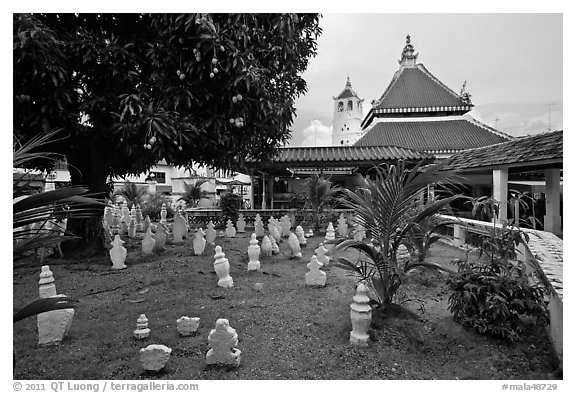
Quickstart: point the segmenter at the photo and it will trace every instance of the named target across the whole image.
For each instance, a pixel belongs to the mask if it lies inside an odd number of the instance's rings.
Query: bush
[[[517,340],[530,321],[549,324],[549,316],[544,297],[544,291],[541,286],[529,284],[528,279],[525,275],[518,275],[514,272],[524,271],[523,266],[517,266],[524,263],[518,261],[516,264],[495,262],[485,263],[471,263],[464,261],[458,261],[459,267],[459,273],[447,280],[452,293],[449,299],[449,309],[455,319],[462,324],[470,327],[482,334],[488,334],[505,339],[512,342]]]
[[[142,215],[144,218],[148,215],[152,221],[156,220],[157,221],[161,219],[160,213],[161,213],[162,204],[165,203],[167,211],[167,219],[171,219],[174,215],[174,211],[171,205],[171,199],[161,194],[156,194],[152,195],[148,194],[143,197],[144,202],[141,208],[142,210]]]
[[[242,205],[242,198],[240,195],[229,192],[225,192],[221,197],[221,208],[223,213],[224,221],[230,220],[234,223],[236,223],[238,216],[238,212]]]

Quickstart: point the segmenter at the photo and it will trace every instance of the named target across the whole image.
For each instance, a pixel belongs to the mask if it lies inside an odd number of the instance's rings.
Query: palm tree
[[[87,189],[82,187],[68,187],[32,195],[24,194],[26,187],[22,187],[22,180],[27,172],[14,180],[13,199],[13,259],[41,247],[55,247],[63,241],[76,238],[72,233],[61,230],[58,223],[60,217],[92,217],[102,213],[101,209],[105,204],[87,193]],[[58,155],[52,153],[39,151],[44,145],[54,141],[55,136],[62,130],[56,130],[40,135],[23,144],[15,138],[13,146],[13,168],[33,167],[47,161],[55,162],[59,159]],[[65,297],[37,299],[16,313],[13,318],[14,323],[26,318],[45,312],[65,308],[72,308],[76,306],[77,300]]]
[[[396,257],[398,248],[413,227],[439,211],[460,196],[456,195],[434,201],[423,208],[418,208],[420,204],[420,197],[429,184],[446,185],[454,184],[457,178],[455,171],[443,171],[441,164],[422,168],[422,161],[409,171],[402,160],[397,165],[392,165],[385,168],[375,168],[375,180],[357,174],[356,180],[358,187],[355,191],[344,190],[346,198],[341,200],[343,205],[354,210],[356,214],[356,219],[372,236],[373,244],[367,244],[353,240],[343,240],[332,250],[331,254],[337,254],[349,248],[358,250],[364,255],[356,263],[345,257],[336,257],[337,266],[352,271],[357,274],[372,287],[378,298],[377,302],[384,308],[392,303],[395,294],[408,275],[419,268],[431,268],[439,270],[445,270],[438,265],[421,261],[404,260],[399,263]]]
[[[183,200],[186,204],[187,207],[196,207],[201,199],[207,199],[209,194],[206,190],[202,189],[202,185],[208,181],[205,179],[196,180],[194,183],[188,183],[184,182],[184,187],[185,191],[183,196],[178,199]]]
[[[339,186],[335,185],[330,179],[318,174],[314,174],[304,181],[304,191],[299,194],[298,198],[304,201],[304,208],[311,210],[312,214],[311,220],[316,231],[318,230],[324,218],[325,211],[331,208],[338,200],[337,195],[344,189]]]
[[[133,205],[141,205],[143,197],[146,193],[146,188],[142,187],[138,187],[136,184],[129,181],[126,181],[121,189],[117,190],[114,195],[119,195],[123,196],[127,203],[130,209]]]

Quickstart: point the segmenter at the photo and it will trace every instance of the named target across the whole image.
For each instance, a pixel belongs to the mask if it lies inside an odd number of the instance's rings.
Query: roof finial
[[[402,51],[401,55],[401,59],[399,61],[401,68],[408,67],[415,67],[418,54],[414,54],[414,48],[411,42],[411,38],[409,34],[406,37],[406,42],[405,46]]]
[[[351,88],[351,84],[349,76],[349,74],[347,74],[347,77],[346,88]]]

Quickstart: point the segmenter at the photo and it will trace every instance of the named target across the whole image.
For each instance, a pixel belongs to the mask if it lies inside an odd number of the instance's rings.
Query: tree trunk
[[[108,196],[107,180],[109,175],[109,168],[107,164],[107,159],[101,155],[102,150],[92,140],[91,143],[82,144],[82,148],[77,149],[67,155],[68,165],[72,184],[76,186],[86,186],[96,198],[103,198]],[[103,214],[103,205],[96,208],[102,212],[91,218],[79,219],[69,218],[67,229],[81,239],[71,240],[63,243],[63,246],[65,255],[84,256],[103,254],[106,249],[104,242],[104,235],[101,221]]]

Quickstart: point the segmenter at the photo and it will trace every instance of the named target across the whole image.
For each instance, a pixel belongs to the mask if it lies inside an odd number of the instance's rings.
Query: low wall
[[[519,257],[523,259],[527,267],[527,273],[534,279],[539,281],[545,286],[548,299],[548,307],[550,314],[550,324],[547,328],[548,335],[562,366],[563,358],[563,240],[552,233],[523,228],[522,231],[528,234],[529,240],[525,248],[518,250]],[[472,243],[475,247],[478,236],[489,234],[494,224],[492,223],[450,216],[442,215],[443,220],[452,221],[453,233],[453,246],[464,247]],[[501,228],[501,223],[495,225]]]

